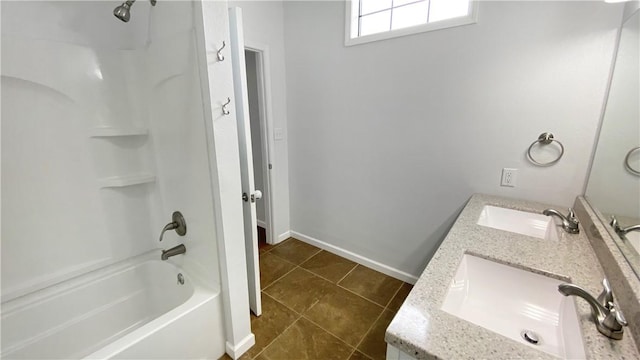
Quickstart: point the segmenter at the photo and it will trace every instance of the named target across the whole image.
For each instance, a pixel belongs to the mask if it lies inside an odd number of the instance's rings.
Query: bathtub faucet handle
[[[172,222],[168,224],[163,228],[158,241],[162,241],[164,233],[169,230],[175,230],[179,236],[184,236],[187,230],[186,223],[183,216],[179,211],[175,211],[172,215]]]

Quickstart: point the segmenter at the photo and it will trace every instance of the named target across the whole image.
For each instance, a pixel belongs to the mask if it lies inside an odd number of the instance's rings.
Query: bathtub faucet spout
[[[174,247],[170,249],[162,251],[161,259],[164,260],[168,260],[169,258],[177,255],[186,253],[186,248],[184,244],[180,244],[180,245]]]

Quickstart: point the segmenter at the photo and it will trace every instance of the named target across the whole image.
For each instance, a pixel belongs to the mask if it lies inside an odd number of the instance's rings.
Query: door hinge
[[[271,165],[273,164],[268,164],[268,169],[271,170],[273,166]]]

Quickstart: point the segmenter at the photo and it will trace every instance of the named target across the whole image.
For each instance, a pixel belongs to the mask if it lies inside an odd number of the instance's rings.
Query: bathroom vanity
[[[536,358],[595,358],[636,359],[640,357],[633,335],[638,326],[638,309],[629,308],[628,300],[634,297],[634,289],[622,289],[620,296],[626,300],[618,302],[619,279],[612,280],[616,306],[623,302],[622,310],[629,322],[620,341],[611,339],[599,333],[592,318],[590,305],[582,299],[572,296],[565,297],[558,290],[558,284],[567,283],[578,285],[596,298],[602,291],[605,273],[594,250],[587,235],[602,230],[588,220],[594,213],[580,196],[576,201],[576,212],[581,222],[578,234],[571,234],[564,230],[560,221],[545,217],[536,219],[545,209],[557,207],[527,201],[477,194],[472,196],[386,331],[387,359]],[[507,224],[532,222],[519,228]],[[536,228],[544,228],[536,233],[527,233]],[[493,223],[489,216],[498,221]],[[506,215],[499,210],[506,209]]]

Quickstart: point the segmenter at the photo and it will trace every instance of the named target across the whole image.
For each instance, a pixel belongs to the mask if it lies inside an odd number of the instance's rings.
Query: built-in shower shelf
[[[99,127],[92,129],[90,137],[110,137],[133,136],[144,136],[148,134],[148,128],[132,127]]]
[[[99,180],[99,184],[101,188],[114,188],[130,186],[155,182],[156,176],[152,174],[148,173],[140,173],[136,174],[117,176],[103,178]]]

